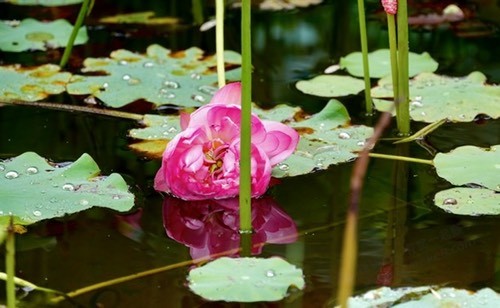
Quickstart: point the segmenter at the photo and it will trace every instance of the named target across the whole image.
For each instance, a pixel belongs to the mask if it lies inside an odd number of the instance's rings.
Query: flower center
[[[206,143],[204,147],[204,161],[209,170],[210,174],[214,175],[218,175],[222,171],[223,161],[224,156],[226,153],[229,146],[219,139],[215,139],[211,141]]]

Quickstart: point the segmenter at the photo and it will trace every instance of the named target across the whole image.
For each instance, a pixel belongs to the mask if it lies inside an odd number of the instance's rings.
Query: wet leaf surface
[[[465,146],[459,147],[448,153],[438,153],[433,160],[437,174],[451,183],[457,185],[476,184],[494,190],[500,191],[500,145],[496,145],[489,148],[481,148],[473,146]]]
[[[19,25],[13,26],[0,22],[0,50],[11,52],[20,52],[30,50],[46,50],[49,48],[57,48],[66,46],[67,43],[73,29],[73,26],[66,20],[60,19],[50,22],[42,22],[29,18],[21,21]],[[85,44],[88,40],[86,27],[81,27],[79,30],[75,40],[74,45],[78,45]]]
[[[452,288],[442,288],[431,286],[423,286],[421,287],[406,287],[395,289],[384,287],[366,292],[362,295],[349,298],[349,308],[387,307],[496,307],[500,305],[500,295],[491,289],[487,288],[474,292],[468,290]]]
[[[170,25],[179,23],[179,18],[167,17],[154,17],[155,13],[151,11],[144,12],[136,12],[132,13],[115,15],[101,18],[99,21],[103,23],[112,23],[112,24],[116,23],[120,24],[127,23],[136,24],[159,25]]]
[[[434,198],[434,204],[447,212],[459,215],[467,215],[471,216],[486,215],[500,215],[500,193],[488,189],[461,187],[453,188],[438,192]]]
[[[356,94],[364,89],[364,81],[350,76],[328,75],[321,75],[309,80],[302,80],[297,82],[296,85],[297,89],[303,93],[323,97],[338,97]]]
[[[270,10],[274,11],[283,10],[289,10],[297,8],[307,7],[313,5],[319,4],[323,2],[323,0],[263,0],[259,5],[260,9],[265,10]]]
[[[37,101],[45,98],[50,95],[57,94],[64,92],[65,86],[70,79],[71,74],[67,72],[60,72],[60,67],[52,64],[46,64],[33,68],[23,68],[17,65],[5,66],[0,66],[0,80],[2,80],[2,85],[0,88],[0,99],[5,100]]]
[[[469,122],[474,120],[477,115],[484,114],[496,119],[500,116],[500,86],[496,85],[487,85],[485,75],[480,72],[474,72],[462,78],[444,76],[428,73],[424,73],[420,74],[410,81],[410,115],[413,120],[429,123],[432,123],[442,119],[447,119],[454,122]],[[392,104],[392,100],[384,99],[393,97],[392,83],[391,78],[383,78],[378,82],[378,86],[374,87],[371,92],[374,98],[385,98],[383,99],[374,99],[375,107],[380,111],[387,111],[391,110]]]
[[[390,49],[379,49],[368,54],[370,77],[373,78],[382,78],[391,74],[390,53]],[[438,68],[438,64],[429,54],[425,52],[421,54],[411,53],[410,51],[409,56],[409,76],[412,77],[420,73],[427,72],[434,72]],[[358,77],[363,77],[364,75],[362,61],[362,52],[353,52],[340,59],[340,68],[347,70],[349,74]]]
[[[68,93],[80,95],[90,94],[100,99],[108,106],[118,108],[140,99],[144,99],[156,105],[171,104],[186,107],[197,107],[208,103],[217,89],[216,61],[215,56],[204,56],[201,49],[194,47],[174,53],[158,45],[150,45],[147,49],[147,55],[142,55],[126,50],[117,50],[111,53],[110,58],[86,58],[82,72],[104,74],[104,76],[90,76],[74,75],[67,87]],[[239,65],[241,56],[233,51],[225,51],[225,60],[228,67]],[[228,70],[225,77],[230,80],[238,80],[240,76],[240,68]]]
[[[68,164],[51,164],[34,152],[27,152],[22,155],[0,162],[0,194],[2,198],[2,209],[0,215],[0,224],[6,224],[13,214],[15,224],[30,224],[38,221],[75,213],[95,206],[104,207],[119,211],[128,211],[134,204],[134,195],[129,192],[127,184],[121,176],[115,173],[108,176],[99,176],[100,171],[96,163],[88,154],[84,154],[75,162]]]
[[[189,288],[195,293],[208,300],[214,301],[219,300],[231,302],[247,302],[276,301],[282,299],[287,295],[287,291],[290,286],[294,286],[299,289],[303,289],[305,285],[302,270],[295,267],[283,259],[276,257],[266,259],[254,258],[233,258],[223,257],[210,262],[203,266],[190,271],[188,276]]]

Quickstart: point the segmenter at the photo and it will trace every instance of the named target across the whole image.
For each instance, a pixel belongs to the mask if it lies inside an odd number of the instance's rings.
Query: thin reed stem
[[[59,65],[62,69],[66,65],[70,57],[72,49],[73,48],[76,37],[80,29],[87,14],[89,8],[90,0],[84,0],[81,7],[76,21],[73,27],[72,32],[68,41]]]
[[[398,94],[396,110],[397,112],[397,123],[399,132],[404,135],[408,135],[410,131],[409,96],[409,50],[408,29],[407,0],[398,0],[397,23],[397,31],[398,53]]]
[[[371,157],[378,158],[394,160],[411,162],[416,163],[424,164],[433,165],[433,161],[431,160],[421,159],[409,157],[393,155],[374,153],[367,154]]]
[[[9,225],[7,229],[6,246],[6,254],[5,258],[6,274],[7,278],[6,283],[6,288],[7,308],[16,308],[16,293],[14,277],[15,277],[15,235],[12,216]]]
[[[361,46],[363,67],[364,74],[365,90],[365,100],[366,112],[371,115],[373,111],[371,93],[371,86],[369,69],[368,54],[368,48],[366,26],[366,21],[364,4],[364,0],[358,0],[358,13],[360,33]]]
[[[218,83],[219,89],[225,85],[225,75],[224,52],[224,0],[216,0],[216,51],[217,67]]]

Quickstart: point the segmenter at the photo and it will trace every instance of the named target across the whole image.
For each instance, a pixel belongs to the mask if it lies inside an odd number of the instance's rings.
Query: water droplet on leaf
[[[342,133],[338,133],[340,134],[338,135],[340,139],[350,139],[351,137],[348,133],[344,132],[340,132]]]
[[[218,89],[215,87],[210,86],[206,85],[203,85],[198,88],[198,90],[201,92],[210,95],[214,95],[215,93]]]
[[[457,205],[458,203],[456,199],[454,198],[448,198],[443,201],[443,205]]]
[[[67,183],[63,185],[62,188],[63,190],[68,191],[74,191],[75,189],[74,185],[69,183]]]
[[[80,200],[80,204],[84,206],[87,206],[89,203],[89,201],[85,199],[81,199],[83,200]]]
[[[29,166],[26,170],[26,173],[32,175],[38,173],[38,169],[36,167],[32,166],[30,168]]]
[[[193,95],[191,98],[195,101],[200,103],[204,103],[205,102],[205,98],[203,96],[199,95]]]
[[[274,277],[276,276],[276,274],[274,270],[267,270],[266,273],[266,277],[271,277],[269,278]]]
[[[126,74],[122,76],[122,79],[126,81],[130,80],[131,78],[131,76],[127,74]]]
[[[162,88],[161,87],[159,96],[169,99],[172,99],[176,97],[175,93],[171,92],[169,88]]]
[[[168,80],[163,83],[166,89],[167,88],[174,89],[178,89],[180,86],[181,85],[177,82]]]
[[[143,65],[143,67],[148,68],[150,68],[154,66],[154,63],[152,62],[145,62]]]
[[[191,78],[196,80],[200,80],[201,79],[201,75],[197,74],[198,73],[194,73],[190,75]]]
[[[289,170],[289,166],[286,164],[279,164],[278,169],[282,171],[287,171]]]
[[[18,177],[20,175],[15,171],[10,171],[5,174],[5,178],[10,179],[14,179]]]
[[[128,65],[128,62],[125,60],[121,60],[117,62],[119,63],[117,64],[122,65]]]
[[[1,164],[0,165],[0,171],[4,171],[5,169],[5,165]]]
[[[42,214],[40,211],[36,210],[34,212],[33,210],[33,215],[37,217],[40,217]]]

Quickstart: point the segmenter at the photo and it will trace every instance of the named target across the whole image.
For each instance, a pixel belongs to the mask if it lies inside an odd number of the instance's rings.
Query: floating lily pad
[[[438,192],[434,198],[434,204],[447,212],[459,215],[468,215],[472,216],[483,215],[500,215],[500,194],[492,190],[478,188],[457,187]]]
[[[391,75],[390,50],[388,49],[379,49],[368,54],[370,78],[381,78],[385,76]],[[409,76],[412,77],[420,73],[427,72],[434,72],[438,67],[438,63],[426,52],[419,54],[409,52]],[[340,68],[347,70],[349,74],[358,77],[363,77],[364,75],[362,60],[362,52],[353,52],[344,57],[341,57],[340,62]]]
[[[9,2],[16,5],[37,6],[37,5],[50,7],[57,6],[71,5],[81,3],[84,1],[82,0],[6,0],[6,2]]]
[[[122,14],[101,18],[99,21],[103,23],[120,24],[128,23],[129,24],[136,24],[159,25],[163,25],[176,24],[179,22],[179,18],[167,17],[154,17],[155,13],[151,11],[144,12],[137,12],[126,14]]]
[[[471,146],[465,146],[459,147],[448,153],[438,153],[433,160],[438,175],[455,185],[476,184],[494,190],[500,191],[500,145],[495,145],[488,149]]]
[[[16,224],[30,224],[41,220],[59,217],[88,209],[95,206],[104,207],[120,211],[128,211],[134,204],[134,196],[128,190],[128,186],[122,177],[116,173],[109,176],[98,176],[100,170],[94,160],[87,154],[83,154],[79,159],[72,163],[59,165],[49,163],[37,154],[32,152],[28,152],[0,163],[0,194],[2,198],[2,204],[0,216],[0,225],[6,223],[12,214]]]
[[[442,288],[430,286],[423,286],[421,287],[407,287],[395,289],[384,287],[367,292],[362,295],[350,298],[348,308],[390,307],[469,307],[500,307],[500,295],[491,289],[487,288],[474,292],[468,290],[451,288]]]
[[[349,126],[350,118],[345,108],[339,101],[332,99],[320,112],[300,121],[295,120],[297,114],[303,114],[300,108],[280,105],[272,109],[262,109],[254,106],[252,111],[262,119],[282,122],[294,128],[302,134],[296,150],[288,159],[274,168],[272,175],[278,177],[296,176],[309,173],[314,170],[326,169],[329,165],[350,161],[357,157],[357,153],[363,149],[365,142],[373,133],[373,128],[361,125]],[[143,141],[130,145],[131,148],[150,158],[161,158],[167,142],[156,142],[160,140],[171,140],[180,130],[180,121],[178,116],[168,116],[146,115],[143,122],[146,126],[145,128],[133,129],[129,132],[129,136]]]
[[[9,100],[35,101],[43,99],[51,95],[61,93],[65,91],[65,86],[70,79],[71,74],[67,72],[60,72],[60,67],[52,64],[47,64],[33,68],[23,68],[18,65],[4,66],[0,66],[0,79],[2,82],[0,89],[0,99]]]
[[[60,19],[50,22],[41,22],[34,19],[23,19],[19,25],[12,26],[5,23],[0,22],[0,50],[11,52],[19,52],[29,50],[45,50],[49,48],[65,47],[74,27],[66,20]],[[88,39],[87,32],[85,27],[81,27],[78,32],[75,40],[74,45],[78,45],[86,43]]]
[[[486,77],[480,72],[474,72],[463,78],[442,76],[430,73],[422,73],[410,81],[410,115],[413,120],[432,123],[442,119],[446,119],[456,122],[471,122],[478,114],[485,114],[493,118],[500,118],[500,86],[496,85],[485,85]],[[392,83],[391,78],[382,78],[378,83],[371,91],[373,98],[389,98],[393,96]],[[381,111],[389,111],[392,107],[392,100],[382,99],[374,99],[374,103],[376,108]]]
[[[297,82],[296,85],[297,89],[304,93],[322,97],[336,97],[345,96],[358,93],[364,89],[364,81],[350,76],[328,75],[321,75],[309,80],[302,80]]]
[[[231,302],[247,302],[276,301],[282,299],[287,295],[287,291],[290,286],[294,286],[299,289],[304,289],[304,282],[302,270],[297,268],[281,258],[274,257],[266,259],[254,258],[233,258],[223,257],[210,262],[203,266],[190,271],[188,276],[189,288],[195,293],[208,300],[214,301],[219,300]]]
[[[140,99],[144,99],[156,105],[169,104],[187,107],[195,107],[208,103],[217,89],[216,60],[215,56],[203,56],[203,51],[195,47],[174,53],[158,45],[152,45],[147,48],[147,55],[141,55],[125,50],[119,50],[112,52],[110,58],[87,58],[84,62],[83,72],[90,73],[98,72],[106,76],[90,76],[74,75],[67,87],[69,94],[90,94],[100,99],[107,105],[113,107],[121,107]],[[231,51],[225,51],[225,60],[228,67],[238,65],[242,59],[239,54]],[[237,68],[227,71],[226,77],[231,80],[239,80],[241,70]]]

